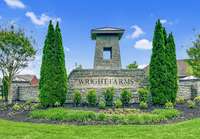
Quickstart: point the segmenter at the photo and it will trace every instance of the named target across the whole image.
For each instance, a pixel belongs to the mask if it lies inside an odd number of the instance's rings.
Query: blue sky
[[[22,71],[21,73],[28,73],[35,74],[39,76],[39,72],[41,61],[42,50],[49,20],[60,21],[61,28],[63,36],[63,44],[65,49],[66,65],[69,72],[74,68],[75,63],[82,64],[84,68],[92,68],[94,55],[95,43],[90,37],[90,30],[93,28],[109,26],[122,28],[126,30],[120,42],[121,57],[123,68],[128,64],[136,60],[139,65],[145,65],[149,63],[151,54],[151,44],[155,23],[158,18],[162,21],[168,32],[173,32],[176,43],[177,57],[178,59],[187,58],[186,49],[190,47],[195,36],[194,28],[199,33],[200,25],[200,20],[199,15],[200,11],[199,4],[200,6],[200,1],[196,0],[138,0],[62,0],[0,0],[0,25],[15,24],[24,28],[28,34],[32,34],[37,43],[36,47],[38,51],[36,58],[33,62],[30,63],[29,67]]]

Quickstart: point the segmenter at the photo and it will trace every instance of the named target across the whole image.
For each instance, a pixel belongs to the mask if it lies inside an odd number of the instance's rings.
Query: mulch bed
[[[57,121],[53,121],[42,119],[33,119],[28,116],[29,112],[30,111],[26,111],[16,112],[12,111],[11,106],[10,107],[8,106],[7,110],[0,110],[0,118],[3,119],[15,121],[22,122],[42,123],[57,124],[67,124],[84,125],[91,125],[102,124],[107,125],[112,123],[107,123],[99,122],[101,123],[96,122],[92,122],[92,121],[88,123],[89,122],[82,123],[84,122],[69,122]],[[176,109],[181,111],[182,113],[180,116],[170,120],[164,121],[158,124],[163,124],[174,123],[183,121],[188,120],[195,118],[200,118],[200,106],[197,107],[193,109],[188,108],[186,104],[182,104],[180,105],[176,105]],[[96,108],[84,107],[77,107],[79,108],[73,107],[74,106],[67,104],[69,105],[65,105],[66,108],[80,109],[85,110],[89,110],[98,111],[100,110]],[[161,106],[150,106],[149,109],[142,111],[149,112],[153,110],[153,109],[162,108]],[[134,104],[127,108],[134,108],[138,109],[139,107],[139,105],[138,104]]]

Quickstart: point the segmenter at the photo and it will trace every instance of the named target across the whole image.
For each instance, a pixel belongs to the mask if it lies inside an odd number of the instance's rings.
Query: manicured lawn
[[[110,126],[112,125],[106,126],[86,126],[64,125],[57,125],[41,124],[25,123],[13,122],[4,120],[0,120],[0,139],[93,139],[91,138],[100,139],[123,139],[127,138],[136,139],[200,139],[200,119],[195,119],[188,121],[184,122],[175,124],[163,125],[122,125],[115,126],[117,125]]]

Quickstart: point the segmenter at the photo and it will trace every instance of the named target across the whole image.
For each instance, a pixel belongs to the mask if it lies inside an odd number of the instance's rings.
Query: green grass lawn
[[[163,125],[125,125],[93,126],[86,126],[64,125],[59,125],[39,124],[27,123],[13,122],[4,120],[0,120],[0,139],[83,139],[121,139],[129,138],[132,139],[200,139],[200,118],[192,120],[175,124]]]

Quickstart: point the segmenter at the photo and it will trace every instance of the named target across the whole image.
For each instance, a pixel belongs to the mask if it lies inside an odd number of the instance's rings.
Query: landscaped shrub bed
[[[113,109],[106,110],[102,110],[98,112],[86,110],[79,110],[60,108],[50,108],[52,109],[41,110],[37,110],[33,111],[28,115],[32,118],[37,119],[55,120],[59,121],[74,122],[87,122],[87,124],[90,124],[90,122],[102,123],[119,124],[147,124],[160,123],[161,121],[165,121],[179,116],[180,114],[179,110],[173,109],[156,109],[150,112],[141,112],[140,110],[136,109],[119,109],[111,110]]]

